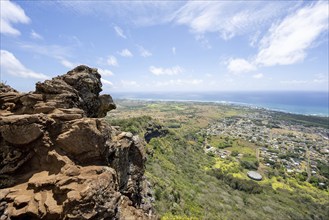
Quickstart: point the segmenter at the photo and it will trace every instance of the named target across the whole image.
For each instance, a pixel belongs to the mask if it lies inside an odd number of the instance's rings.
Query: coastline
[[[198,94],[190,95],[194,98],[181,98],[186,93],[179,93],[174,95],[170,93],[169,94],[159,93],[113,93],[113,98],[116,99],[137,100],[144,101],[152,101],[175,102],[187,102],[210,103],[228,105],[236,106],[241,107],[247,107],[253,109],[259,109],[269,111],[300,115],[321,117],[328,118],[329,116],[329,104],[326,108],[322,106],[298,105],[291,104],[291,105],[279,103],[265,103],[267,102],[259,103],[253,103],[237,101],[225,100],[213,100],[213,97],[208,97],[204,94]],[[172,96],[170,97],[162,97],[164,96]],[[235,94],[234,92],[229,94]],[[241,93],[237,93],[238,95]]]

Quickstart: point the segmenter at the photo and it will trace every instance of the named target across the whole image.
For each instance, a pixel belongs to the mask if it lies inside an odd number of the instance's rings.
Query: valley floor
[[[146,169],[146,175],[153,189],[152,193],[155,208],[162,219],[325,219],[329,214],[329,169],[328,118],[320,117],[296,115],[238,106],[209,103],[185,102],[171,102],[124,100],[115,100],[118,109],[108,114],[108,120],[113,125],[118,125],[131,132],[146,137],[148,158]],[[261,181],[252,180],[246,175],[249,170],[257,171],[262,177]]]

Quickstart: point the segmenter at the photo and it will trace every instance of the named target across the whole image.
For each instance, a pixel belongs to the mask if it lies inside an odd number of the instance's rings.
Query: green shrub
[[[259,165],[259,162],[256,160],[251,160],[242,158],[240,161],[240,164],[243,168],[251,170],[257,170]]]
[[[216,168],[217,169],[212,169],[207,172],[208,174],[213,176],[220,180],[224,181],[224,182],[232,188],[238,190],[246,192],[252,194],[258,194],[262,192],[264,188],[257,183],[255,181],[242,179],[234,177],[230,174],[227,174],[220,169]]]
[[[235,150],[233,150],[231,154],[231,156],[236,157],[234,156],[238,156],[239,152]]]

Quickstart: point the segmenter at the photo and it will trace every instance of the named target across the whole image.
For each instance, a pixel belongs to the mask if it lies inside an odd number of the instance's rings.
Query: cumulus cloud
[[[127,49],[123,49],[122,51],[118,52],[119,55],[125,57],[133,57],[133,54]]]
[[[114,29],[117,35],[122,38],[126,39],[127,38],[122,29],[118,26],[114,26]]]
[[[306,50],[311,47],[314,41],[324,32],[328,29],[328,2],[323,2],[322,1],[306,6],[300,9],[295,13],[287,17],[280,23],[271,27],[268,34],[261,40],[260,49],[255,60],[257,64],[265,66],[282,65],[292,64],[303,60],[306,56]]]
[[[313,47],[316,40],[323,33],[328,30],[328,2],[324,2],[320,1],[303,7],[294,12],[275,25],[273,25],[265,36],[260,41],[257,54],[252,59],[248,60],[240,58],[236,59],[230,59],[227,63],[227,68],[230,72],[234,73],[251,72],[263,66],[288,65],[303,61],[307,54],[307,49]],[[280,83],[289,83],[296,84],[301,82],[297,81],[284,81]],[[252,45],[256,44],[257,39],[252,39]]]
[[[44,74],[38,73],[37,73],[27,68],[10,52],[5,50],[1,50],[0,64],[1,68],[1,73],[7,74],[23,78],[31,78],[43,80],[48,78],[50,77]]]
[[[112,56],[109,56],[107,60],[107,64],[111,66],[118,66],[118,63],[116,57]]]
[[[9,35],[17,36],[21,34],[19,30],[15,29],[12,24],[19,23],[27,24],[30,22],[30,18],[26,15],[23,9],[17,4],[10,1],[5,0],[1,0],[0,3],[0,33],[4,34]]]
[[[160,75],[176,75],[181,73],[185,71],[184,70],[182,67],[178,66],[176,66],[168,68],[164,68],[160,67],[151,66],[150,65],[149,70],[152,74],[159,76]]]
[[[227,67],[230,72],[237,74],[247,72],[253,71],[257,69],[254,65],[247,61],[248,60],[237,58],[239,59],[231,59],[228,61],[228,65]]]

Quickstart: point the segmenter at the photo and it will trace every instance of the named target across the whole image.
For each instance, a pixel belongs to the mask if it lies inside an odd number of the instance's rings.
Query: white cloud
[[[120,52],[118,52],[118,54],[124,57],[133,57],[133,55],[128,49],[124,49]]]
[[[77,36],[73,35],[60,34],[59,37],[61,42],[66,42],[66,44],[71,46],[72,47],[82,47],[83,45],[83,43]]]
[[[63,46],[57,45],[45,45],[33,43],[21,43],[18,45],[22,48],[37,54],[39,54],[54,58],[61,60],[65,57],[69,56],[71,53],[71,48]]]
[[[253,78],[257,79],[260,79],[264,77],[265,76],[261,73],[257,73],[259,74],[255,74],[254,73]]]
[[[98,68],[98,72],[102,75],[100,76],[113,76],[114,75],[112,71],[105,69]]]
[[[101,79],[102,84],[107,84],[105,85],[113,86],[113,83],[109,81],[102,78]]]
[[[313,43],[322,33],[328,29],[328,2],[321,1],[307,6],[300,9],[295,13],[285,18],[283,21],[276,25],[272,26],[268,33],[261,41],[260,49],[255,60],[256,64],[267,66],[292,64],[303,60],[306,56],[306,50],[311,47]]]
[[[301,84],[305,84],[309,82],[305,80],[287,80],[285,81],[280,81],[281,84],[287,84],[292,85]]]
[[[249,1],[245,2],[237,1],[189,1],[175,13],[173,19],[176,23],[189,26],[194,33],[201,34],[208,32],[219,32],[222,38],[227,40],[235,36],[259,29],[259,27],[270,22],[272,18],[279,16],[284,10],[294,4],[290,2],[265,2]]]
[[[194,85],[198,85],[204,82],[203,81],[203,80],[198,79],[194,79],[192,80],[188,80],[184,82],[190,84]]]
[[[172,47],[172,51],[173,55],[176,55],[176,47]]]
[[[327,73],[327,75],[320,73],[321,74],[316,74],[314,79],[312,81],[313,83],[317,83],[321,84],[322,83],[327,83],[328,85],[328,80],[329,76]]]
[[[161,87],[174,86],[178,86],[186,88],[185,86],[194,86],[199,85],[203,83],[203,80],[199,79],[191,79],[187,80],[183,79],[178,79],[174,80],[162,81],[155,82],[152,84],[156,87]]]
[[[83,15],[104,16],[109,18],[118,17],[137,26],[149,26],[168,23],[172,23],[180,25],[185,25],[189,27],[193,33],[200,35],[212,32],[217,32],[223,39],[229,39],[235,36],[247,33],[253,33],[262,27],[271,23],[273,18],[278,18],[297,3],[293,1],[190,1],[186,2],[182,1],[114,1],[104,3],[104,1],[58,1],[56,6],[62,9],[68,9],[72,11]],[[120,37],[126,36],[120,27],[116,26],[113,28]]]
[[[146,57],[152,56],[152,53],[147,50],[145,50],[141,52],[141,56]]]
[[[118,63],[116,57],[112,56],[109,56],[107,60],[107,64],[111,66],[118,66]]]
[[[235,73],[251,72],[262,66],[287,65],[302,61],[306,56],[306,50],[314,45],[315,40],[328,29],[328,2],[318,2],[301,8],[285,18],[282,21],[271,27],[266,36],[261,39],[259,49],[257,55],[252,59],[248,60],[240,58],[236,59],[231,59],[226,63],[229,71]],[[260,33],[256,33],[251,40],[251,45],[255,45]],[[284,84],[299,84],[305,81],[280,81]],[[255,73],[254,78],[260,78],[264,75],[256,74]],[[319,79],[315,79],[316,82]]]
[[[256,47],[260,37],[261,33],[259,30],[257,31],[253,34],[250,36],[249,41],[249,45],[252,47]]]
[[[72,69],[76,67],[77,66],[79,65],[74,63],[73,63],[63,58],[63,59],[60,60],[61,64],[66,67]]]
[[[303,84],[311,85],[320,86],[321,84],[326,86],[327,89],[328,87],[328,80],[329,76],[325,74],[319,73],[321,74],[315,74],[313,79],[303,80],[296,79],[290,80],[288,80],[280,81],[281,84],[292,85],[305,85]]]
[[[176,75],[181,73],[185,70],[183,68],[179,66],[175,66],[170,68],[165,68],[159,67],[151,66],[150,65],[149,70],[152,74],[159,76],[160,75]]]
[[[67,57],[71,57],[71,48],[63,46],[57,45],[49,45],[33,43],[20,43],[19,46],[23,49],[27,50],[36,54],[39,54],[53,58],[59,61],[64,67],[72,69],[79,65],[78,63],[73,63],[67,59]]]
[[[203,47],[207,49],[211,49],[212,48],[207,38],[202,34],[199,34],[195,36],[195,39],[199,42],[200,42]]]
[[[136,26],[148,26],[152,25],[165,23],[169,22],[172,18],[172,13],[185,3],[177,1],[64,1],[60,0],[56,2],[56,6],[63,10],[68,9],[75,13],[83,15],[102,16],[106,16],[110,18],[118,17],[126,22],[132,23]]]
[[[30,18],[26,15],[23,9],[18,5],[17,4],[10,1],[4,0],[6,1],[2,0],[0,2],[0,17],[0,33],[10,35],[17,36],[21,34],[19,30],[15,29],[12,25],[16,23],[21,23],[26,24],[30,22]]]
[[[10,52],[5,50],[1,50],[0,64],[1,68],[1,73],[8,74],[19,77],[26,78],[31,78],[43,80],[48,78],[50,77],[44,74],[38,73],[37,73],[27,68]]]
[[[317,78],[312,80],[314,81],[312,82],[317,83],[328,83],[328,79],[319,79]]]
[[[118,26],[114,26],[114,31],[115,29],[116,34],[122,38],[126,39],[127,38],[122,29]]]
[[[30,34],[30,36],[32,39],[41,40],[44,38],[39,34],[33,30],[32,30]]]
[[[121,83],[123,87],[129,87],[127,88],[134,87],[140,87],[140,86],[136,81],[130,80],[121,80]]]
[[[139,45],[136,46],[139,48],[140,54],[142,57],[148,57],[152,56],[152,53],[144,48],[143,46]]]
[[[247,61],[248,60],[237,58],[239,59],[231,59],[228,61],[228,65],[227,67],[229,71],[236,74],[241,73],[253,71],[257,69],[254,65]]]

